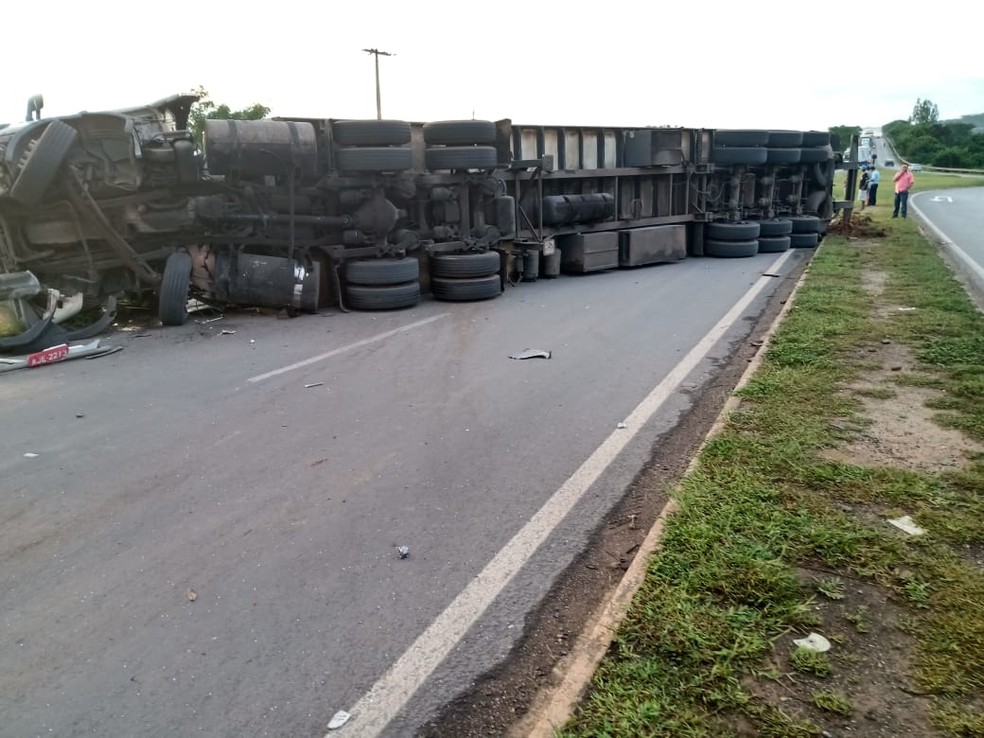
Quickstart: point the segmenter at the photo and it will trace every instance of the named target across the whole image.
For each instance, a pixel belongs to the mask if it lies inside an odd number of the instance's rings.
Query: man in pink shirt
[[[901,209],[901,218],[907,218],[907,203],[910,190],[914,183],[914,178],[911,172],[909,172],[908,164],[903,163],[901,170],[894,176],[895,190],[894,208],[892,218],[898,217]]]

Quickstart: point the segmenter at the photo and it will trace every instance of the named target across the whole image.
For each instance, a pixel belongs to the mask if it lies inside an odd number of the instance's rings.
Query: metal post
[[[381,96],[379,70],[379,56],[395,56],[396,54],[378,50],[378,49],[373,48],[371,49],[363,49],[363,51],[369,54],[374,55],[375,59],[375,75],[376,97],[377,119],[381,119]]]

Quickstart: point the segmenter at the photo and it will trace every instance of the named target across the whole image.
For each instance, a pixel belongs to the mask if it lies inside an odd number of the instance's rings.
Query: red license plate
[[[61,344],[27,356],[27,367],[35,367],[47,364],[55,363],[63,360],[68,357],[69,349],[67,344]]]

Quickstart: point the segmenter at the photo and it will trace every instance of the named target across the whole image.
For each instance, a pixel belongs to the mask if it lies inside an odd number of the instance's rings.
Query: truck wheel
[[[399,284],[417,280],[419,276],[419,261],[415,258],[402,258],[398,259],[384,258],[377,259],[362,259],[346,262],[346,278],[349,283],[368,286],[387,285]]]
[[[806,164],[825,163],[829,156],[829,149],[824,147],[820,147],[818,148],[804,148],[800,149],[800,162]]]
[[[779,253],[787,251],[790,247],[791,241],[789,234],[782,236],[759,237],[758,242],[758,253]]]
[[[807,131],[803,133],[802,147],[821,147],[830,145],[830,133],[821,131]]]
[[[374,286],[348,285],[346,292],[348,307],[360,310],[384,310],[410,307],[419,303],[420,297],[420,286],[418,282],[414,281],[402,284]]]
[[[78,135],[77,130],[59,120],[52,120],[41,134],[39,138],[29,144],[20,164],[20,171],[9,192],[10,197],[25,205],[33,205],[38,203],[52,184]]]
[[[741,129],[727,129],[714,131],[714,142],[715,146],[753,147],[768,145],[769,139],[769,131],[765,130]]]
[[[427,170],[476,169],[490,169],[495,167],[497,163],[497,152],[494,147],[484,146],[454,146],[456,147],[434,148],[425,150],[425,163]]]
[[[815,163],[811,168],[811,175],[815,183],[821,187],[826,188],[829,186],[832,180],[834,169],[834,161],[829,158],[822,162]]]
[[[501,294],[501,283],[498,274],[484,277],[461,279],[433,278],[430,283],[435,299],[447,301],[472,301],[493,298]]]
[[[801,149],[797,148],[770,148],[767,149],[767,163],[772,164],[794,164],[799,163],[801,155]]]
[[[437,145],[456,146],[494,144],[496,140],[496,127],[493,122],[482,120],[452,120],[427,123],[422,127],[425,143],[429,145]]]
[[[765,220],[760,222],[760,237],[773,237],[789,235],[792,231],[792,222],[787,219],[773,219],[771,220]]]
[[[386,147],[365,147],[363,148],[340,149],[336,153],[335,162],[338,170],[358,172],[390,172],[403,171],[412,168],[413,160],[413,151],[408,148]]]
[[[188,251],[180,250],[172,253],[167,259],[159,290],[158,313],[163,326],[179,326],[186,323],[188,316],[187,307],[192,266],[192,259]]]
[[[788,218],[792,223],[792,233],[816,233],[819,229],[819,218],[810,214],[805,216],[791,216]]]
[[[722,165],[761,165],[766,163],[768,155],[768,149],[760,147],[714,147],[712,151],[711,159],[714,163]]]
[[[817,232],[799,233],[793,232],[790,236],[790,244],[792,248],[811,248],[816,247],[819,242],[819,235]]]
[[[461,254],[440,254],[431,257],[430,269],[433,277],[444,277],[461,278],[484,277],[491,275],[498,275],[500,268],[500,254],[494,250],[485,252]]]
[[[774,130],[769,132],[768,146],[775,148],[786,148],[801,147],[803,144],[803,133],[800,131],[780,131]]]
[[[411,139],[411,127],[408,122],[399,120],[339,120],[332,124],[333,139],[335,143],[345,146],[399,146],[409,143]]]
[[[755,256],[758,252],[758,240],[736,241],[723,241],[711,239],[706,239],[704,245],[704,251],[705,255],[721,258],[739,258]]]
[[[724,222],[711,222],[706,225],[705,230],[706,238],[721,241],[747,241],[759,238],[761,226],[759,222],[738,222],[734,223]]]

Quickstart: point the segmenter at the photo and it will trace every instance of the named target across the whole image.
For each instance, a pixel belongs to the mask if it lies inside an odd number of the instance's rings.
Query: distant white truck
[[[870,143],[859,143],[858,150],[858,163],[871,163],[874,150]],[[851,153],[850,149],[846,149],[843,154],[844,161],[851,161]]]

